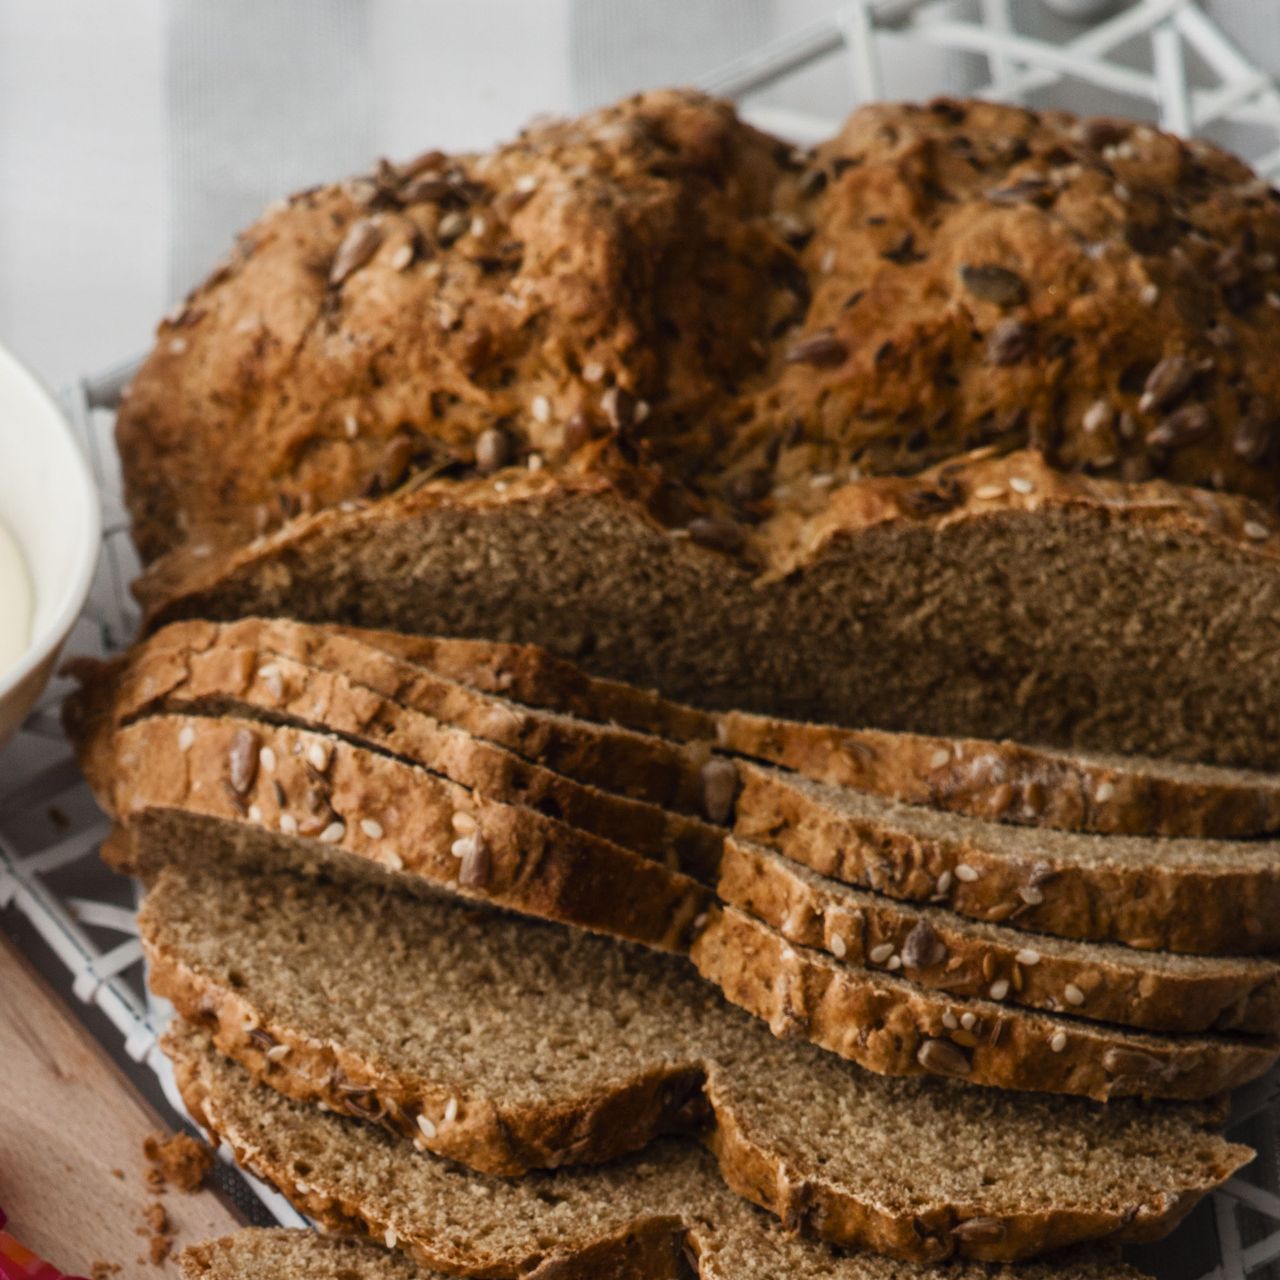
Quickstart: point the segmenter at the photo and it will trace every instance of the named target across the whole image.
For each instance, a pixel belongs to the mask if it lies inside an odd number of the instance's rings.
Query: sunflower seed
[[[932,1073],[955,1076],[964,1076],[969,1074],[971,1065],[967,1057],[959,1048],[945,1040],[935,1039],[926,1039],[921,1043],[916,1056],[920,1065]]]
[[[731,761],[717,756],[704,764],[701,770],[704,813],[710,821],[719,825],[726,825],[731,817],[739,783],[739,778],[735,767]]]
[[[848,358],[849,349],[846,343],[835,335],[829,328],[818,332],[792,346],[787,352],[785,359],[787,363],[805,364],[817,367],[829,367],[842,364]]]
[[[382,241],[383,235],[377,223],[370,219],[360,219],[351,226],[339,247],[331,264],[328,283],[335,286],[341,285],[351,274],[363,266],[373,257]]]
[[[1001,306],[1019,305],[1027,300],[1027,291],[1025,283],[1015,272],[995,264],[967,264],[960,265],[959,274],[963,287],[978,300]]]

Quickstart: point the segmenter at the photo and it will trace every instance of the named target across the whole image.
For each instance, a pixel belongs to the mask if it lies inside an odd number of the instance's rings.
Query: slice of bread
[[[144,642],[113,662],[76,664],[84,688],[65,713],[74,738],[85,739],[102,719],[122,722],[138,716],[173,692],[193,697],[211,697],[219,690],[233,694],[252,689],[261,677],[261,695],[281,703],[297,692],[286,684],[279,660],[340,673],[377,695],[514,752],[549,769],[613,792],[689,814],[702,814],[705,803],[702,769],[710,754],[709,743],[681,743],[518,703],[461,684],[333,629],[249,622],[244,629],[261,632],[258,644],[219,643],[219,632],[203,629],[209,644],[201,648],[171,641],[182,638],[170,632]]]
[[[905,900],[939,903],[972,918],[1073,938],[1120,942],[1131,947],[1208,954],[1252,954],[1280,950],[1280,841],[1215,841],[1091,835],[1011,826],[884,799],[770,767],[741,761],[734,833],[773,848],[827,876]]]
[[[404,1255],[369,1242],[297,1230],[248,1228],[227,1236],[189,1246],[178,1255],[184,1280],[439,1280],[439,1272],[427,1272]]]
[[[850,965],[883,968],[956,996],[977,996],[1151,1030],[1181,1032],[1221,1030],[1273,1035],[1280,1033],[1280,964],[1271,958],[1190,956],[1167,952],[1141,951],[1113,944],[1078,942],[973,920],[938,906],[912,904],[856,888],[824,876],[767,848],[729,836],[716,886],[719,898],[775,927],[791,943],[824,949]],[[1063,995],[1070,986],[1078,1000]]]
[[[639,742],[630,792],[666,795],[686,777],[702,785],[696,767],[679,748],[641,735],[619,735],[604,727],[526,709],[494,698],[482,724],[463,714],[474,733],[395,700],[385,690],[404,693],[395,679],[370,669],[368,677],[385,691],[380,692],[347,672],[370,668],[379,655],[353,653],[343,669],[318,667],[266,650],[223,644],[207,649],[141,647],[106,671],[87,676],[81,703],[67,715],[74,728],[83,770],[101,791],[109,783],[114,757],[113,731],[121,725],[162,712],[208,716],[228,715],[311,728],[428,768],[491,799],[525,805],[707,881],[714,880],[724,832],[692,816],[579,781],[536,762],[539,748],[578,777],[614,779],[633,741]],[[550,726],[554,735],[530,745],[518,726],[525,720]],[[483,697],[422,672],[420,678],[464,700]],[[494,737],[525,744],[529,759],[494,742]],[[560,749],[582,726],[572,759]]]
[[[945,1267],[890,1265],[871,1255],[835,1257],[787,1241],[760,1223],[744,1218],[744,1238],[712,1238],[707,1222],[683,1231],[679,1248],[652,1257],[652,1250],[629,1258],[622,1244],[609,1252],[608,1280],[778,1280],[923,1280],[945,1277],[960,1280],[1140,1280],[1141,1273],[1107,1256],[1081,1253],[1016,1269],[972,1263]],[[179,1257],[185,1280],[440,1280],[441,1272],[424,1270],[402,1253],[365,1240],[284,1229],[248,1229],[186,1248]],[[603,1274],[589,1256],[574,1255],[571,1247],[565,1256],[553,1257],[554,1271],[523,1270],[504,1273],[514,1276],[548,1275],[560,1280],[600,1280]]]
[[[191,859],[212,865],[228,861],[338,867],[347,873],[391,877],[407,888],[436,888],[667,949],[684,949],[694,920],[705,912],[711,892],[679,872],[529,808],[489,799],[435,773],[314,732],[241,719],[158,715],[127,726],[114,735],[111,776],[99,782],[99,799],[127,830],[127,837],[103,848],[118,869],[150,878],[169,861]]]
[[[727,750],[786,767],[822,782],[873,793],[897,802],[924,805],[994,821],[1094,833],[1175,837],[1236,838],[1261,836],[1280,829],[1280,775],[1147,758],[1098,754],[969,737],[950,737],[804,723],[732,711],[718,717],[718,742]]]
[[[884,971],[854,968],[821,951],[790,944],[779,932],[735,907],[716,908],[694,943],[692,956],[702,974],[717,984],[730,1000],[768,1022],[777,1036],[806,1039],[870,1069],[896,1075],[941,1074],[999,1088],[1075,1094],[1102,1100],[1125,1096],[1202,1100],[1262,1075],[1276,1060],[1280,1042],[1221,1036],[1174,1036],[1134,1032],[1077,1018],[1010,1007],[988,999],[950,997]]]
[[[387,892],[212,869],[165,873],[150,892],[139,919],[154,988],[255,1077],[299,1101],[377,1123],[416,1145],[485,1172],[511,1176],[536,1168],[608,1161],[671,1133],[699,1133],[716,1155],[725,1183],[783,1219],[843,1245],[865,1245],[913,1259],[967,1251],[966,1221],[984,1220],[983,1256],[1019,1257],[1080,1240],[1150,1238],[1165,1231],[1196,1198],[1236,1169],[1248,1152],[1205,1131],[1202,1109],[1118,1101],[1111,1106],[971,1089],[951,1080],[889,1079],[860,1070],[809,1044],[775,1040],[759,1022],[727,1004],[683,962],[568,931]],[[991,1140],[1018,1154],[1016,1165],[998,1170],[980,1154]]]
[[[301,1211],[331,1229],[384,1241],[429,1267],[453,1275],[588,1277],[682,1277],[681,1264],[709,1277],[872,1277],[1001,1275],[1005,1270],[957,1261],[943,1273],[921,1264],[952,1258],[1000,1256],[1000,1229],[986,1218],[919,1219],[916,1263],[861,1252],[843,1253],[804,1238],[723,1188],[711,1157],[692,1144],[670,1139],[607,1165],[546,1171],[515,1179],[496,1179],[424,1153],[372,1126],[295,1102],[258,1083],[218,1053],[200,1031],[176,1024],[164,1039],[182,1095],[192,1114],[250,1170],[277,1186]],[[1025,1156],[986,1131],[972,1155],[1002,1180]],[[1060,1264],[1053,1260],[1007,1272],[1010,1277],[1052,1276]],[[1085,1171],[1088,1155],[1080,1152],[1079,1178],[1107,1182],[1106,1170]],[[1044,1191],[1027,1184],[1029,1222]],[[943,1185],[935,1182],[934,1199],[947,1195]]]

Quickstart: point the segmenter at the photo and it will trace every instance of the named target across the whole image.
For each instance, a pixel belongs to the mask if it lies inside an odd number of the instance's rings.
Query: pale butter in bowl
[[[44,387],[6,350],[0,346],[0,745],[9,739],[40,696],[62,647],[87,598],[100,546],[100,505],[93,479],[68,422]]]

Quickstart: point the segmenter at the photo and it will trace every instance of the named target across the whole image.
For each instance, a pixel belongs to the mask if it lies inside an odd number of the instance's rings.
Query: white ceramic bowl
[[[100,503],[92,476],[67,419],[37,379],[5,349],[0,346],[0,519],[16,540],[23,555],[34,594],[33,622],[28,646],[17,662],[0,670],[0,745],[7,741],[36,702],[52,670],[62,646],[86,601],[100,549]]]

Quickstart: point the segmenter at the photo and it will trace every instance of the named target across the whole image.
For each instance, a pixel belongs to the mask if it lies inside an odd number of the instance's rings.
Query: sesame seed
[[[995,1000],[1002,1000],[1007,996],[1010,986],[1009,980],[1001,978],[992,983],[989,989],[989,996]]]
[[[954,868],[955,876],[961,882],[971,883],[979,879],[979,874],[973,867],[966,863],[960,863]]]
[[[176,355],[184,354],[188,348],[188,343],[186,339],[178,337],[173,339],[169,343],[169,352]]]
[[[434,1139],[437,1135],[437,1129],[434,1123],[424,1114],[419,1115],[417,1123],[424,1136],[429,1140]]]
[[[538,178],[533,174],[527,173],[519,176],[513,184],[514,190],[521,194],[529,194],[536,190],[538,183]]]
[[[284,834],[292,836],[298,833],[299,825],[297,820],[293,815],[286,812],[280,815],[279,822],[280,829]]]
[[[544,395],[535,395],[531,401],[530,410],[535,421],[542,424],[548,423],[551,418],[551,405],[549,399]]]
[[[527,460],[527,467],[530,472],[538,472],[544,467],[544,457],[539,453],[535,452],[530,454]]]
[[[898,971],[902,966],[902,960],[899,955],[895,954],[889,957],[887,964],[887,968],[891,971]]]
[[[971,1031],[976,1024],[977,1020],[976,1015],[972,1012],[967,1011],[962,1014],[960,1020],[960,1025],[964,1030]]]
[[[1018,891],[1019,895],[1023,902],[1030,906],[1034,906],[1042,904],[1044,900],[1044,895],[1042,890],[1036,886],[1023,886]]]
[[[327,825],[319,835],[320,842],[330,844],[339,842],[345,834],[345,825],[338,820]]]
[[[1112,417],[1112,410],[1107,401],[1099,399],[1094,401],[1084,415],[1082,421],[1082,427],[1086,432],[1095,433],[1110,424]]]
[[[1244,523],[1243,530],[1245,536],[1252,540],[1262,541],[1266,539],[1270,536],[1270,532],[1265,525],[1257,521],[1249,520]]]
[[[1004,486],[999,484],[988,484],[977,487],[974,491],[973,496],[980,500],[991,500],[999,498],[1003,496],[1005,491]]]
[[[487,229],[487,223],[484,218],[477,216],[471,220],[470,227],[470,231],[472,235],[479,237],[483,236]]]
[[[1050,1047],[1053,1053],[1060,1053],[1065,1049],[1067,1042],[1067,1036],[1065,1031],[1061,1030],[1056,1030],[1050,1040]]]
[[[938,876],[935,887],[938,895],[946,895],[950,889],[953,877],[952,873],[949,869],[944,871]]]
[[[274,698],[279,699],[283,696],[284,689],[282,676],[279,667],[274,664],[266,664],[258,669],[257,676],[264,684],[268,691]]]
[[[290,1046],[282,1043],[274,1045],[266,1051],[266,1058],[272,1062],[278,1062],[284,1059],[290,1053]]]
[[[692,926],[694,930],[700,930],[706,925],[709,918],[709,913],[705,912],[700,912],[694,918],[692,922]]]
[[[246,814],[250,820],[255,823],[260,823],[263,817],[261,809],[257,804],[251,804]]]
[[[455,812],[450,819],[453,830],[461,834],[468,834],[474,832],[477,828],[477,823],[474,817],[464,812]]]
[[[384,850],[380,858],[393,870],[399,871],[403,869],[404,864],[402,859],[397,853],[392,850]]]
[[[274,772],[277,762],[274,750],[269,746],[262,746],[259,752],[259,762],[262,769],[267,772]]]
[[[633,410],[633,419],[636,424],[642,423],[649,417],[651,410],[651,406],[646,400],[638,399],[635,403]]]
[[[476,842],[474,836],[466,836],[453,841],[451,847],[452,856],[458,859],[462,859],[475,854]]]
[[[345,432],[348,438],[354,439],[359,433],[359,421],[355,414],[350,413],[345,416],[344,423]]]
[[[447,1103],[444,1111],[443,1118],[446,1123],[452,1123],[456,1120],[458,1112],[458,1102],[456,1097],[450,1097]]]
[[[820,262],[820,269],[823,274],[829,274],[834,270],[837,259],[837,253],[835,248],[828,248],[822,255]]]
[[[377,840],[382,838],[384,834],[383,826],[376,820],[371,818],[364,818],[360,820],[360,827],[365,836],[371,839]]]
[[[937,748],[931,755],[929,761],[929,766],[934,769],[938,769],[943,767],[950,763],[951,758],[951,754],[949,750],[945,748]]]
[[[384,1238],[387,1249],[394,1249],[398,1241],[397,1232],[390,1226],[385,1229]]]
[[[784,946],[781,950],[780,956],[784,962],[788,962],[793,961],[796,957],[795,951],[789,946]]]
[[[306,753],[308,761],[316,770],[322,772],[327,769],[330,759],[330,752],[327,745],[319,742],[313,742],[308,747]]]
[[[1009,481],[1009,487],[1019,494],[1026,495],[1034,491],[1034,483],[1025,477],[1017,476],[1012,476]]]
[[[1140,301],[1145,305],[1150,306],[1154,305],[1159,300],[1160,294],[1159,287],[1152,282],[1143,287],[1139,294]]]
[[[178,737],[178,748],[184,753],[190,750],[195,741],[196,736],[194,727],[187,725],[182,728]]]
[[[843,937],[839,934],[833,934],[830,941],[830,948],[833,954],[839,959],[843,959],[847,954],[847,945]]]
[[[1074,984],[1067,984],[1064,991],[1064,994],[1067,1001],[1074,1006],[1080,1006],[1084,1004],[1085,1000],[1085,996],[1079,987]]]
[[[585,364],[582,369],[582,375],[585,381],[592,383],[599,383],[603,378],[605,374],[604,366],[601,363],[592,361]]]
[[[868,957],[872,963],[881,964],[888,960],[894,954],[894,944],[890,942],[877,945],[869,950]]]
[[[1041,958],[1040,953],[1031,949],[1023,949],[1018,951],[1015,958],[1019,964],[1028,967],[1038,964]]]
[[[415,252],[414,245],[407,241],[397,246],[390,258],[390,266],[397,271],[401,271],[408,267],[414,258]]]
[[[833,486],[835,482],[835,476],[829,473],[819,473],[810,477],[809,483],[812,488],[827,488]]]
[[[955,1030],[959,1028],[959,1021],[953,1012],[947,1010],[942,1013],[942,1022],[945,1027],[950,1030]]]

